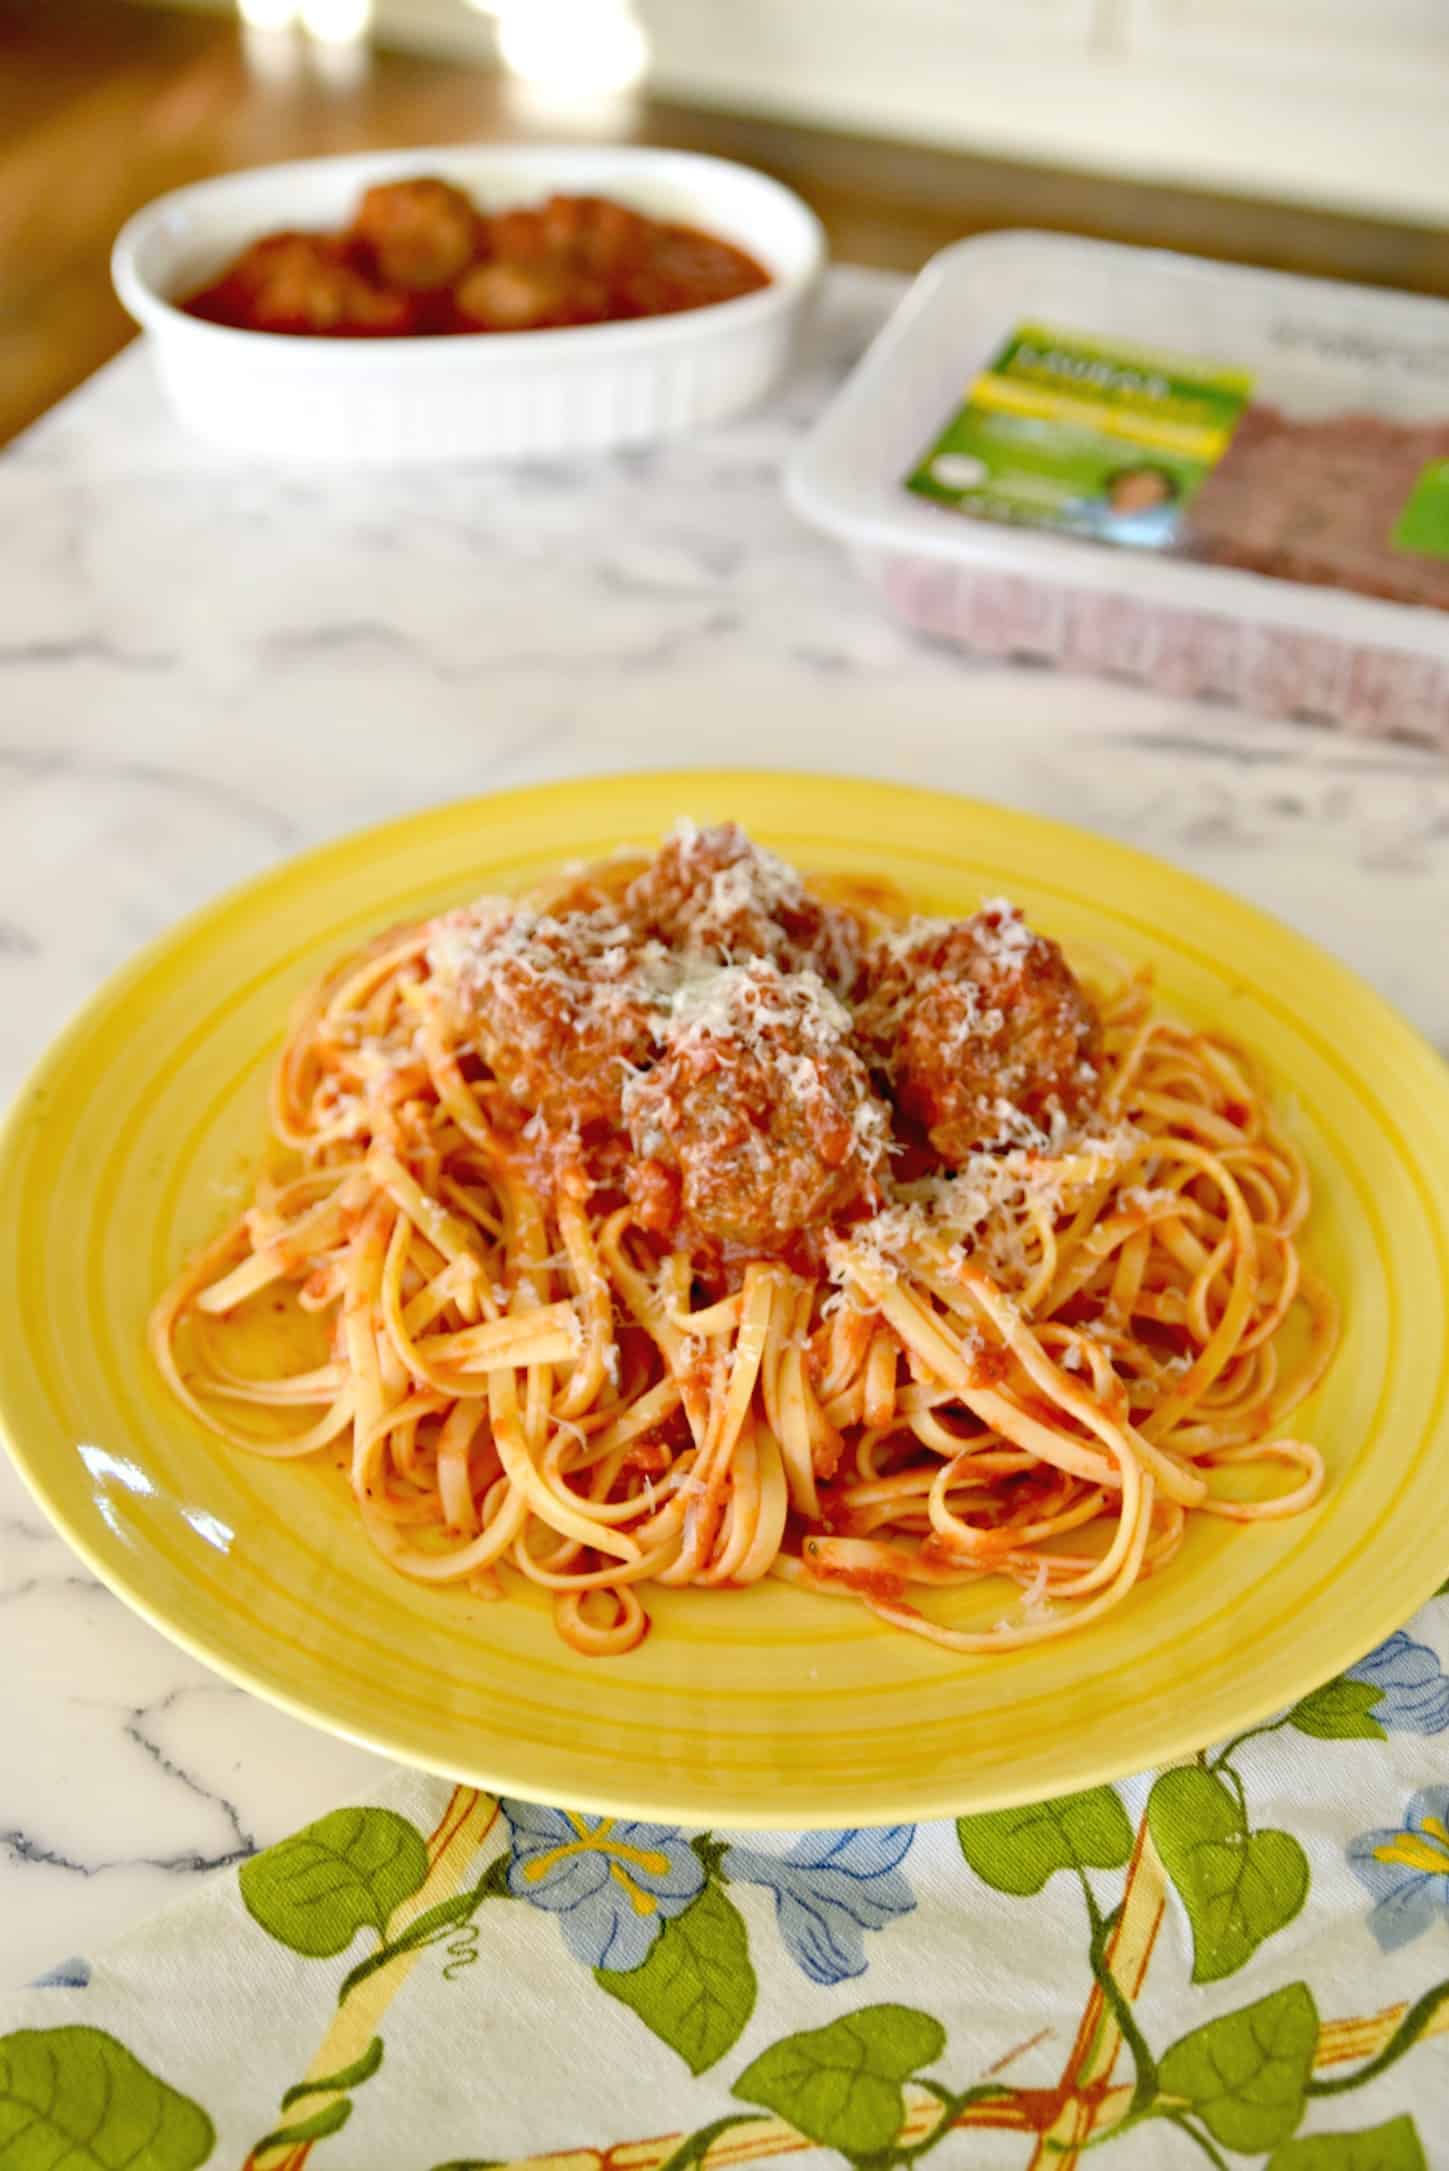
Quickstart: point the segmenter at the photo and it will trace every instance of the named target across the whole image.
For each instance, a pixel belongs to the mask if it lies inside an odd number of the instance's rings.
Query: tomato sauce
[[[649,318],[708,307],[769,285],[769,274],[747,253],[719,237],[682,225],[658,221],[605,198],[559,195],[536,207],[483,215],[463,192],[436,178],[421,177],[368,189],[350,226],[338,233],[279,231],[251,244],[219,277],[179,305],[190,315],[232,328],[285,335],[340,338],[417,337],[538,330]]]

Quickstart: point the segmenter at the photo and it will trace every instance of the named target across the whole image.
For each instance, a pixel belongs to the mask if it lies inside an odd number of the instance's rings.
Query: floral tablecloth
[[[1195,2163],[1284,2171],[1417,2171],[1449,2161],[1449,1600],[1442,1592],[1407,1630],[1279,1717],[1177,1768],[1045,1803],[917,1827],[742,1836],[575,1814],[400,1772],[384,1799],[337,1808],[93,1960],[72,1959],[0,2014],[0,2171],[189,2171],[204,2164],[264,2171],[449,2171],[718,2171],[817,2151],[864,2171],[937,2160],[940,2171],[1070,2171],[1101,2152],[1109,2171],[1168,2171]]]

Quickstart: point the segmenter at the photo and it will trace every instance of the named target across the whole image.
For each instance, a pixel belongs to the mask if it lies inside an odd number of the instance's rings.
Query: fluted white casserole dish
[[[270,166],[189,185],[156,199],[127,222],[115,244],[111,268],[119,299],[150,335],[164,388],[182,421],[214,443],[251,456],[349,463],[558,453],[648,441],[709,424],[754,403],[780,378],[825,260],[819,221],[791,191],[747,167],[700,155],[631,147],[467,147],[349,155]],[[347,223],[367,186],[420,174],[436,175],[467,191],[485,212],[537,203],[554,193],[606,195],[648,215],[706,230],[747,250],[771,275],[770,287],[729,301],[670,316],[551,330],[429,338],[326,339],[241,331],[192,318],[178,306],[260,235],[286,228],[337,228]]]

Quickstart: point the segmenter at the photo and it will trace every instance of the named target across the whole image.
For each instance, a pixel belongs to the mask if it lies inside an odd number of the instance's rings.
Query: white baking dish
[[[1409,422],[1449,417],[1449,305],[1439,301],[1041,233],[1011,231],[951,245],[928,265],[788,468],[786,486],[798,513],[843,543],[895,612],[917,628],[982,654],[1016,657],[1142,682],[1175,694],[1231,702],[1262,712],[1449,744],[1449,613],[1291,580],[972,519],[911,494],[903,484],[976,375],[1017,323],[1037,320],[1251,370],[1258,392],[1299,418],[1360,410]]]
[[[356,462],[558,453],[675,435],[731,414],[763,395],[779,377],[825,258],[822,230],[807,206],[783,186],[743,166],[693,154],[627,147],[502,149],[477,146],[351,155],[268,167],[194,184],[160,197],[129,220],[115,244],[111,270],[127,311],[151,334],[163,383],[182,421],[219,445],[262,457]],[[366,186],[423,172],[437,175],[467,190],[485,211],[539,202],[553,192],[607,195],[651,215],[699,227],[745,248],[772,274],[771,287],[724,303],[667,317],[554,330],[430,339],[327,340],[241,331],[190,318],[174,302],[199,288],[252,240],[279,228],[335,228],[347,222]]]

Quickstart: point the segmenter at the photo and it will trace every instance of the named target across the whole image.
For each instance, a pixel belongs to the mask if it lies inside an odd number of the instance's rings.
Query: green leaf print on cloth
[[[1193,1982],[1217,1982],[1246,1964],[1260,1945],[1297,1915],[1309,1890],[1308,1860],[1296,1839],[1281,1830],[1251,1831],[1241,1799],[1222,1778],[1197,1766],[1167,1771],[1154,1783],[1147,1808],[1151,1837],[1188,1914],[1194,1942]]]
[[[1358,2132],[1307,2137],[1289,2141],[1274,2153],[1267,2171],[1428,2171],[1427,2161],[1413,2120],[1407,2113],[1378,2126]]]
[[[734,2084],[734,2095],[778,2113],[807,2138],[856,2160],[884,2151],[897,2139],[905,2119],[903,2083],[942,2055],[947,2037],[939,2022],[924,2012],[890,2003],[863,2008],[826,2026],[786,2037],[759,2055]]]
[[[1286,1986],[1270,1937],[1302,1900],[1303,1852],[1289,1832],[1253,1829],[1254,1791],[1278,1757],[1295,1760],[1261,1809],[1278,1824],[1343,1761],[1359,1774],[1389,1760],[1386,1746],[1353,1734],[1302,1734],[1288,1712],[1130,1793],[1133,1821],[1111,1786],[937,1828],[914,1868],[918,1947],[881,1975],[906,1998],[929,1982],[935,2013],[881,2000],[853,2010],[834,1962],[876,1964],[869,1932],[899,1915],[900,1832],[870,1849],[836,1832],[770,1846],[515,1804],[511,1815],[477,1789],[399,1775],[390,1807],[326,1817],[214,1888],[192,1978],[168,1929],[157,1984],[148,2050],[163,2070],[205,2077],[203,2113],[125,2050],[138,1976],[100,1969],[86,1990],[33,1989],[0,2039],[0,2171],[224,2171],[322,2171],[561,2171],[785,2171],[804,2146],[850,2171],[962,2171],[988,2161],[1006,2171],[1176,2171],[1429,2171],[1449,2050],[1449,1984],[1378,1948],[1345,1875],[1309,1896],[1311,1979]],[[1383,1868],[1434,1878],[1449,1788],[1422,1788],[1407,1804],[1391,1770],[1343,1811],[1349,1866],[1362,1876],[1366,1841]],[[1365,1661],[1388,1732],[1442,1732],[1438,1657],[1401,1635]],[[777,1901],[816,1906],[830,1935],[808,1948],[798,1926],[751,1948],[747,1884],[768,1884]],[[623,2094],[600,2086],[587,2044],[618,2026],[632,2037]],[[1068,2028],[1021,1991],[1034,1940],[1066,1992]],[[1343,1680],[1295,1705],[1315,1724],[1357,1723]],[[1249,1967],[1237,1990],[1189,1988],[1192,1959],[1200,1983]],[[797,1944],[820,1963],[799,1990]],[[932,1912],[957,1928],[933,1944]],[[635,1966],[600,1966],[623,1946]]]
[[[41,2030],[22,2030],[0,2038],[0,2165],[7,2171],[142,2171],[195,2171],[212,2153],[215,2137],[211,2120],[200,2107],[149,2071],[114,2037],[94,2027],[72,2026]]]
[[[1372,1714],[1383,1693],[1381,1686],[1340,1675],[1302,1698],[1289,1712],[1289,1723],[1299,1732],[1312,1738],[1328,1740],[1368,1738],[1382,1740],[1388,1738],[1386,1729]]]
[[[957,1819],[957,1833],[963,1856],[978,1876],[998,1891],[1020,1897],[1037,1895],[1057,1870],[1110,1869],[1124,1867],[1132,1852],[1133,1832],[1119,1798],[1111,1787],[1099,1786],[1056,1799]]]
[[[1213,2136],[1225,2146],[1245,2153],[1270,2149],[1289,2138],[1302,2116],[1317,2043],[1319,2024],[1316,2005],[1306,1984],[1292,1984],[1250,2005],[1221,2016],[1183,2037],[1162,2056],[1158,2071],[1165,2096],[1184,2099]]]
[[[239,1872],[241,1894],[248,1911],[268,1934],[294,1951],[310,1957],[332,1957],[346,1949],[360,1928],[371,1926],[382,1936],[394,1908],[421,1888],[428,1874],[427,1847],[413,1822],[391,1810],[374,1807],[337,1810],[243,1864]]]
[[[744,1922],[731,1902],[712,1882],[682,1914],[667,1922],[643,1965],[626,1972],[595,1969],[595,1979],[609,1994],[629,2006],[660,2040],[676,2051],[695,2076],[703,2073],[734,2045],[754,2010],[757,1988]]]

